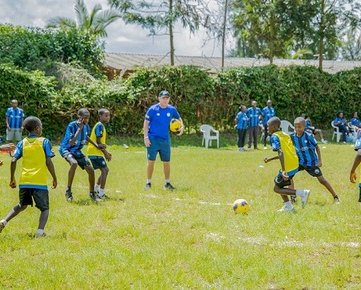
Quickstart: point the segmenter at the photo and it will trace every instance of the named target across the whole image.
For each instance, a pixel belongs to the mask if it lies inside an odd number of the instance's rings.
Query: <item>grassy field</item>
[[[185,289],[361,289],[361,231],[360,214],[361,208],[357,201],[358,189],[348,181],[348,175],[355,153],[349,145],[321,145],[324,158],[323,174],[332,184],[341,198],[341,204],[335,205],[329,193],[314,179],[303,172],[295,177],[296,187],[312,189],[308,205],[303,210],[298,204],[296,214],[276,213],[282,205],[280,197],[272,191],[273,179],[279,168],[278,160],[266,165],[262,161],[264,157],[274,155],[270,150],[264,150],[239,153],[235,147],[228,146],[218,150],[179,145],[173,149],[172,164],[172,182],[178,189],[173,192],[164,191],[161,163],[157,161],[152,190],[144,192],[145,170],[145,150],[140,146],[125,148],[121,146],[112,146],[114,160],[109,164],[110,170],[107,192],[111,199],[99,204],[91,203],[87,193],[86,174],[78,169],[73,189],[75,200],[71,205],[65,201],[64,194],[68,164],[57,155],[54,159],[60,186],[51,192],[51,209],[50,218],[46,229],[47,237],[39,239],[30,238],[29,233],[35,233],[39,211],[35,208],[29,208],[8,224],[0,235],[0,289]],[[18,200],[18,192],[8,187],[10,158],[3,155],[5,163],[0,169],[0,215],[4,216]],[[231,205],[236,198],[245,198],[252,206],[248,215],[234,215]]]

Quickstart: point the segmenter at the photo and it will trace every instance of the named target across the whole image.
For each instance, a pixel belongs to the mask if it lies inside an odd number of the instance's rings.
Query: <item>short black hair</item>
[[[42,123],[40,119],[34,116],[30,116],[26,118],[23,123],[23,127],[29,132],[33,132],[37,127],[41,127],[42,125]]]
[[[98,110],[98,116],[101,116],[106,113],[109,113],[109,110],[105,108],[102,108]]]
[[[267,124],[269,125],[273,125],[273,124],[278,128],[280,128],[281,124],[281,120],[277,117],[272,117],[272,118],[268,120]]]
[[[82,117],[85,116],[90,116],[90,111],[89,113],[88,109],[84,108],[80,108],[82,109],[79,109],[77,115]]]

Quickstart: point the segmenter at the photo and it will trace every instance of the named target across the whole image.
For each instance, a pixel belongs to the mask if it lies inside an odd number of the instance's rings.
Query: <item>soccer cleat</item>
[[[71,191],[70,190],[66,190],[65,194],[66,200],[66,201],[71,202],[73,201],[73,195]]]
[[[0,233],[1,233],[3,229],[4,229],[6,225],[6,221],[5,220],[1,220],[0,223]]]
[[[96,193],[99,193],[100,187],[100,185],[96,184],[95,183],[94,190]]]
[[[102,198],[101,200],[95,192],[91,192],[90,191],[89,196],[94,202],[98,202],[102,201]]]
[[[290,196],[291,198],[291,202],[294,204],[297,202],[296,195],[292,195]]]
[[[164,185],[164,189],[169,190],[175,190],[175,187],[169,182],[168,182]]]
[[[277,212],[284,212],[295,213],[296,211],[294,207],[292,205],[292,207],[284,205],[281,209],[277,210]]]
[[[151,188],[151,184],[149,181],[147,184],[146,182],[145,189],[146,190],[152,189]]]
[[[36,234],[36,236],[34,237],[38,238],[42,238],[47,236],[45,232],[41,233],[43,234]]]
[[[302,208],[304,208],[308,201],[309,196],[310,194],[310,190],[303,190],[303,195],[302,193],[301,198]]]

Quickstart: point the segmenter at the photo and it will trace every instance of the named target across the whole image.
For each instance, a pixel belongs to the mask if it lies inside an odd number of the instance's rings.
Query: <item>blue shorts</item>
[[[160,156],[161,161],[165,162],[169,162],[170,161],[171,151],[171,144],[170,139],[166,139],[155,137],[150,137],[150,141],[151,145],[147,148],[147,158],[152,161],[156,160],[157,155],[158,151]]]
[[[90,162],[91,160],[92,165],[95,170],[97,169],[106,168],[107,166],[107,164],[104,157],[98,156],[89,156]]]

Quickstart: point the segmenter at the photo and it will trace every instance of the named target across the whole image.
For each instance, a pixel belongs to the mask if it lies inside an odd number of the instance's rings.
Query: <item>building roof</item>
[[[105,59],[104,63],[106,67],[118,70],[124,73],[129,70],[133,70],[140,67],[155,67],[165,65],[169,65],[169,55],[156,55],[142,54],[120,53],[106,53]],[[193,65],[205,68],[206,69],[213,73],[221,72],[221,57],[189,56],[175,56],[175,65]],[[269,60],[262,58],[258,59],[254,58],[245,58],[227,57],[225,60],[225,68],[244,67],[263,66],[269,64]],[[361,67],[361,61],[337,61],[323,60],[323,70],[330,73],[336,73],[340,71],[344,71],[351,70],[356,67]],[[308,65],[318,67],[318,60],[281,59],[274,59],[274,64],[278,66],[301,65]]]

